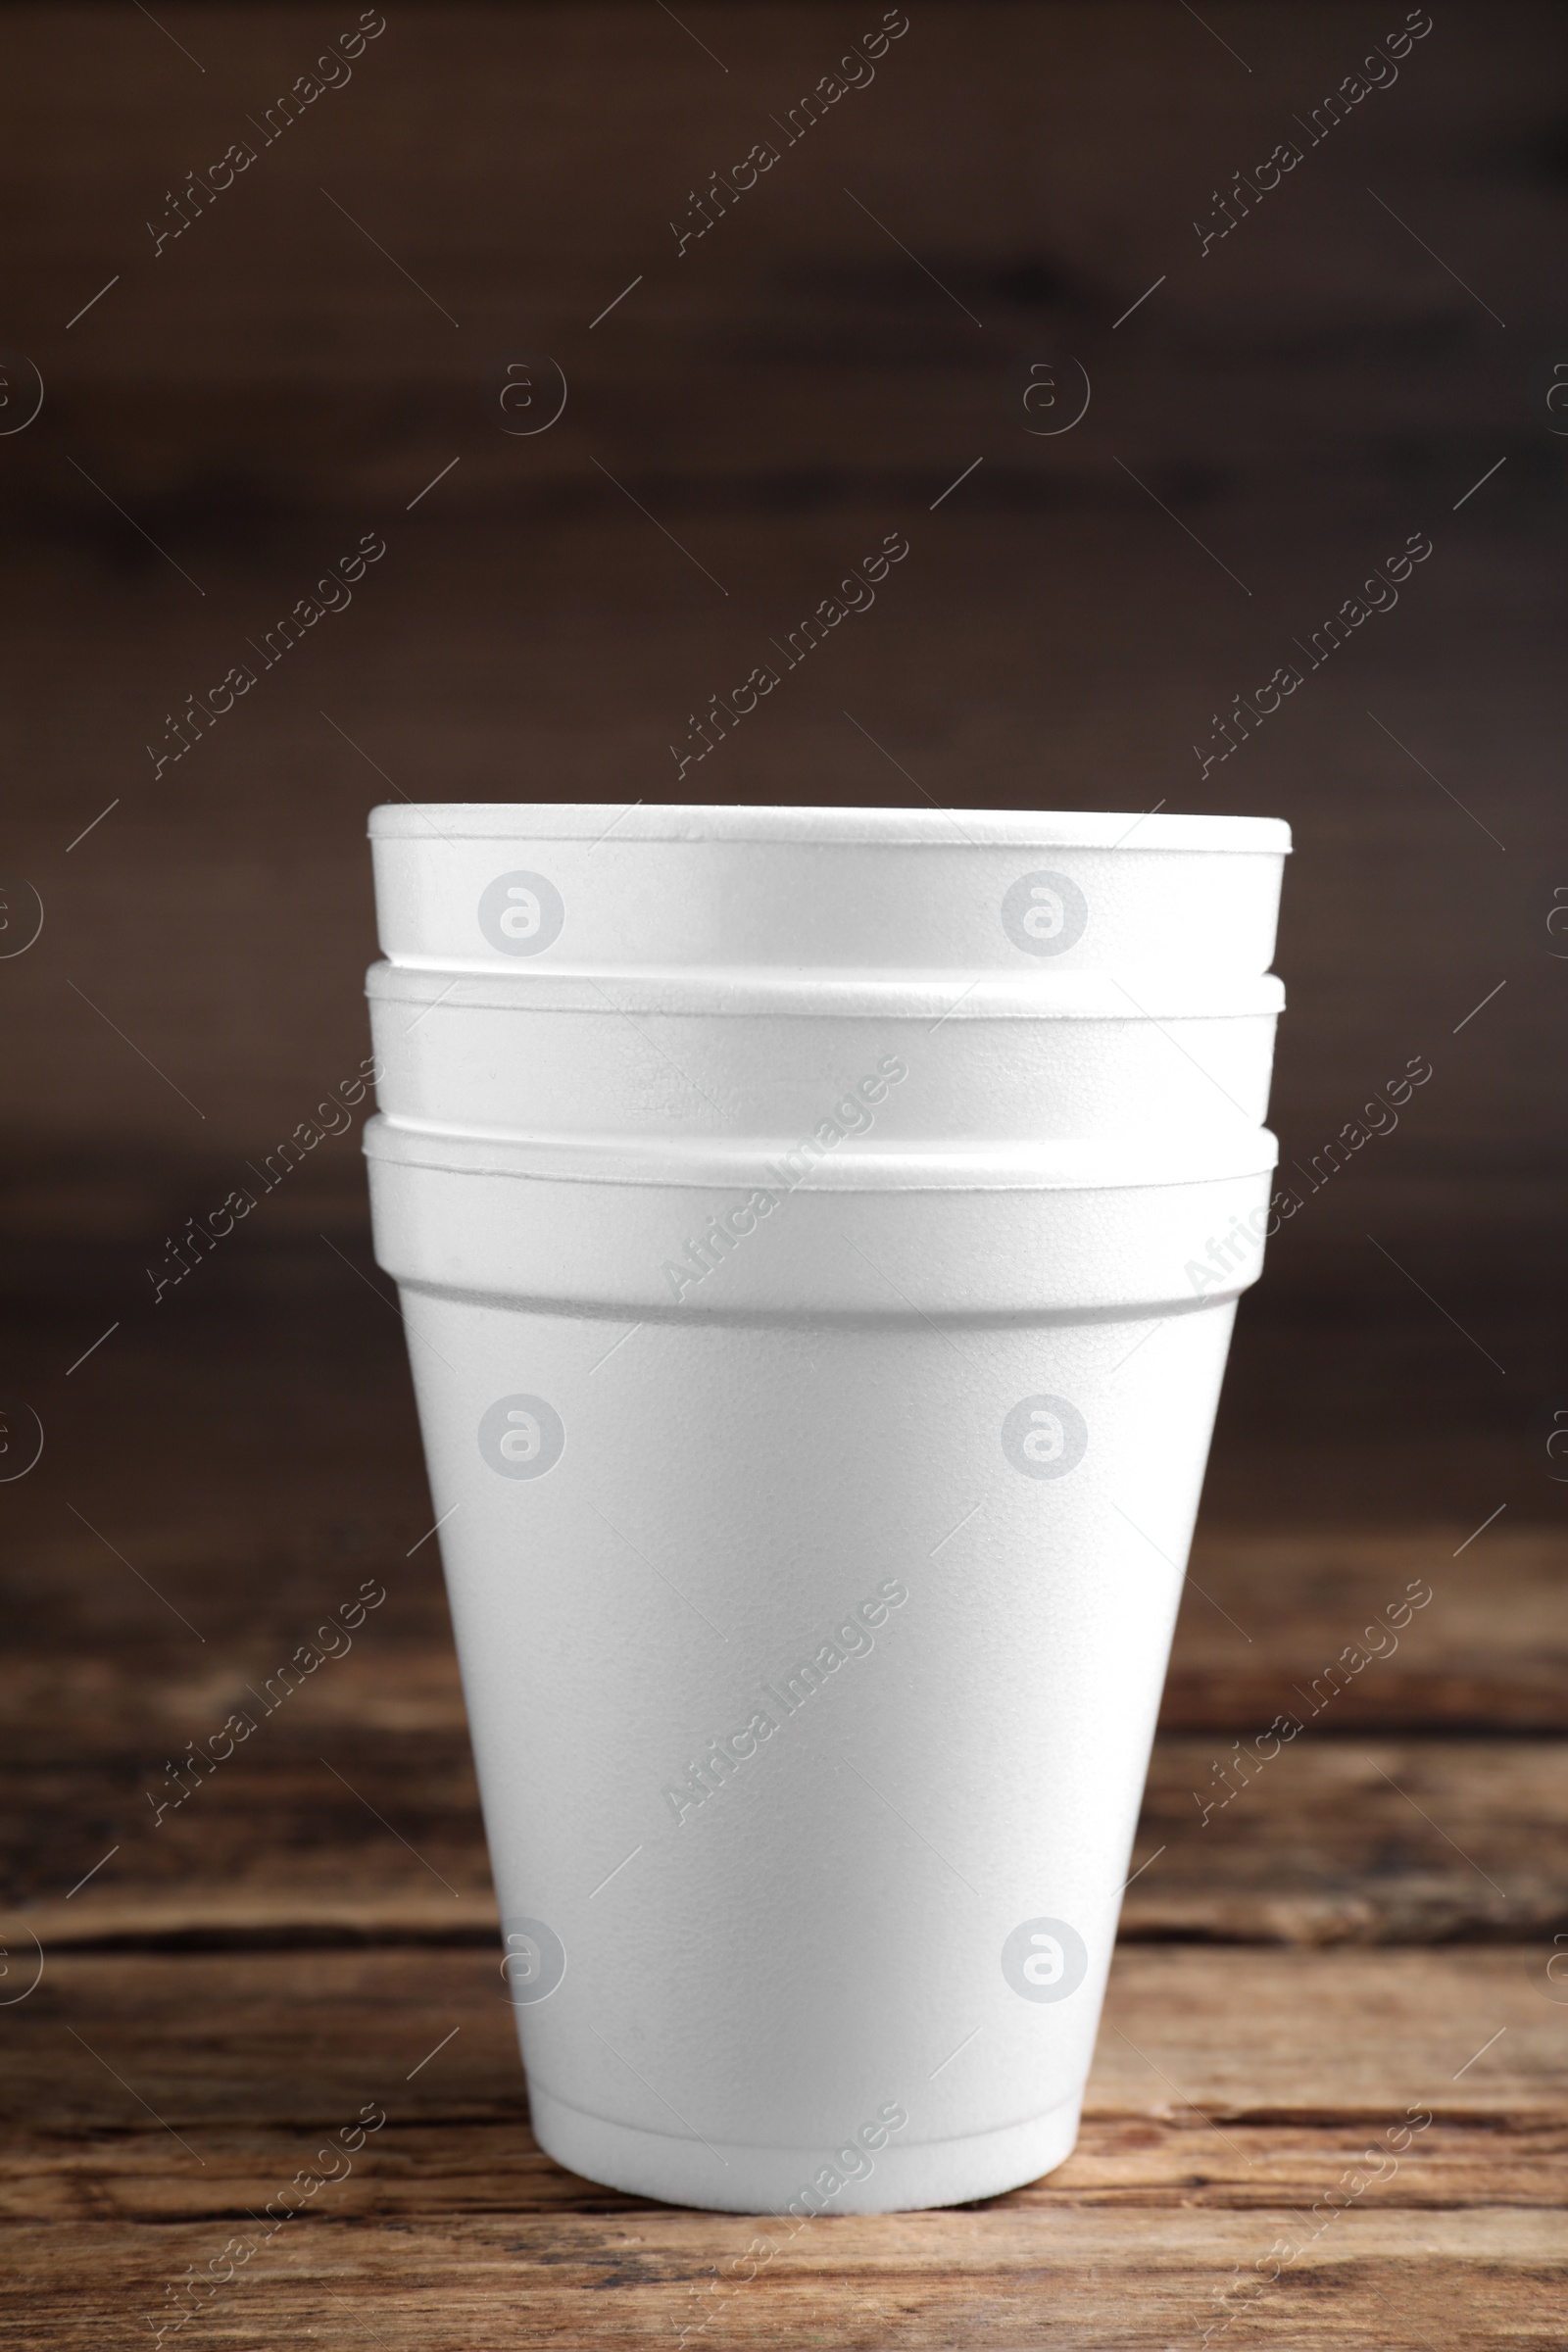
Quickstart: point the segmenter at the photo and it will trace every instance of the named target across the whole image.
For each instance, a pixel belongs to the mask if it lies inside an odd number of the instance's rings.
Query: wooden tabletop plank
[[[1568,1639],[1560,1600],[1568,1536],[1559,1524],[1514,1525],[1499,1519],[1484,1533],[1463,1526],[1389,1532],[1247,1530],[1210,1525],[1196,1544],[1161,1716],[1167,1728],[1196,1730],[1220,1724],[1262,1733],[1279,1712],[1314,1728],[1411,1726],[1536,1731],[1568,1729]]]
[[[1109,2118],[1090,2113],[1073,2155],[1053,2174],[1002,2200],[1031,2210],[1060,2206],[1160,2209],[1264,2210],[1307,2206],[1365,2154],[1370,2127],[1364,2123],[1250,2125],[1228,2120],[1215,2131],[1191,2114]],[[19,2136],[0,2158],[0,2212],[8,2222],[180,2221],[259,2208],[308,2156],[299,2133],[257,2125],[247,2132],[190,2124],[184,2133],[201,2166],[155,2128]],[[334,2219],[443,2217],[490,2213],[581,2215],[644,2209],[648,2201],[601,2187],[564,2170],[540,2150],[525,2122],[388,2124],[331,2203]],[[1568,2124],[1434,2123],[1413,2142],[1420,2157],[1392,2173],[1372,2164],[1358,2207],[1420,2211],[1481,2206],[1561,2210]]]
[[[416,1663],[403,1730],[398,1688],[378,1690],[369,1665],[350,1718],[330,1702],[350,1694],[351,1658],[335,1687],[299,1698],[297,1718],[263,1729],[159,1821],[148,1798],[170,1803],[181,1784],[132,1750],[76,1763],[17,1758],[8,1774],[19,1800],[1,1844],[12,1896],[2,1925],[58,1949],[122,1944],[220,1944],[404,1940],[479,1944],[497,1934],[497,1917],[466,1733],[461,1724],[414,1730],[425,1685]],[[1122,1915],[1122,1937],[1280,1943],[1434,1942],[1464,1936],[1521,1944],[1568,1931],[1568,1741],[1334,1737],[1309,1732],[1289,1742],[1164,1734],[1156,1740]]]
[[[0,2114],[38,2135],[149,2131],[143,2099],[179,2133],[323,2130],[377,2099],[396,2123],[502,2123],[525,2114],[521,2073],[493,1950],[375,1946],[363,1950],[152,1954],[49,1953],[39,1988],[9,2011]],[[1161,2120],[1186,2131],[1202,2123],[1380,2128],[1414,2104],[1450,2123],[1554,2129],[1568,2123],[1568,1987],[1547,1978],[1548,1948],[1338,1949],[1330,1952],[1170,1944],[1117,1949],[1087,2108],[1101,2123]]]
[[[1549,1938],[1566,1932],[1561,1492],[1523,1450],[1522,1421],[1559,1378],[1538,1300],[1562,1252],[1551,991],[1513,973],[1513,1054],[1457,1021],[1493,983],[1510,870],[1552,834],[1555,736],[1536,672],[1549,628],[1548,556],[1509,521],[1548,444],[1516,403],[1505,473],[1451,521],[1453,500],[1503,449],[1475,442],[1493,374],[1488,322],[1364,194],[1372,179],[1497,304],[1528,350],[1547,345],[1541,246],[1558,19],[1515,6],[1417,44],[1400,80],[1215,259],[1129,260],[1203,196],[1192,158],[1252,154],[1260,85],[1180,10],[1067,5],[975,14],[932,0],[859,93],[682,261],[664,214],[822,68],[820,10],[698,10],[720,62],[648,8],[404,11],[306,122],[154,264],[142,221],[173,155],[208,163],[216,93],[283,87],[304,63],[296,9],[172,14],[210,76],[131,11],[12,12],[24,107],[3,168],[31,203],[11,295],[50,395],[9,470],[29,589],[11,617],[24,737],[15,858],[45,892],[53,949],[12,968],[12,1092],[24,1115],[4,1276],[57,1284],[67,1313],[17,1318],[16,1380],[49,1426],[45,1474],[6,1490],[6,1533],[26,1555],[0,1713],[24,1834],[5,1848],[0,2093],[19,2121],[0,2173],[19,2294],[0,2339],[81,2352],[134,2333],[367,2099],[389,2115],[351,2173],[172,2342],[445,2352],[455,2343],[995,2345],[1555,2346],[1560,2341],[1565,2028]],[[1242,1324],[1209,1494],[1238,1524],[1200,1535],[1135,1860],[1119,1952],[1079,2151],[1050,2180],[971,2211],[812,2224],[746,2276],[753,2222],[658,2209],[574,2180],[537,2151],[495,1963],[493,1904],[394,1308],[372,1297],[354,1141],[155,1313],[144,1268],[364,1052],[359,969],[371,952],[362,808],[388,789],[484,794],[518,773],[591,799],[669,790],[668,737],[894,522],[915,543],[894,589],[700,777],[716,799],[903,794],[1027,803],[1189,792],[1208,702],[1269,672],[1286,623],[1306,632],[1382,547],[1430,524],[1444,549],[1405,601],[1205,793],[1298,821],[1281,961],[1292,985],[1274,1119],[1306,1197]],[[390,540],[355,610],[187,763],[134,792],[68,858],[163,699],[220,672],[337,549],[338,522]],[[165,1758],[207,1737],[369,1574],[389,1594],[363,1639],[156,1831]],[[562,426],[516,442],[493,429],[476,379],[527,318],[571,376]],[[1320,1189],[1304,1167],[1380,1076],[1425,1047],[1442,1068],[1408,1119]],[[1026,443],[1002,367],[1071,345],[1096,379],[1081,429]],[[1344,73],[1344,12],[1315,6],[1280,20],[1268,62],[1304,91]],[[1393,2174],[1331,2208],[1368,2141],[1412,2110],[1436,2116]],[[1169,263],[1128,347],[1162,401],[1139,409],[1108,323]],[[594,463],[601,460],[724,578],[722,601]],[[324,183],[442,299],[433,308],[328,207]],[[1481,673],[1516,718],[1505,776],[1470,687]],[[846,178],[962,300],[954,305],[845,196]],[[1373,1626],[1416,1578],[1433,1592],[1388,1648]],[[1247,609],[1191,544],[1179,514],[1258,592]],[[202,579],[204,604],[127,528],[125,512]],[[30,1923],[48,1947],[37,1992],[15,2001]],[[1264,1756],[1277,1715],[1304,1729]]]
[[[644,2344],[691,2326],[711,2345],[772,2346],[828,2329],[834,2343],[936,2348],[975,2338],[1133,2347],[1200,2343],[1207,2326],[1236,2343],[1430,2348],[1550,2345],[1568,2252],[1559,2182],[1568,2130],[1568,2028],[1542,1976],[1499,1951],[1274,1953],[1166,1946],[1118,1952],[1078,2152],[1046,2181],[979,2206],[917,2216],[829,2218],[808,2226],[679,2211],[615,2196],[555,2168],[532,2144],[509,2015],[486,1959],[449,1951],[57,1956],[35,1994],[13,2011],[9,2094],[29,2116],[0,2170],[13,2284],[28,2344],[75,2348],[193,2307],[182,2278],[248,2257],[188,2330],[192,2342],[274,2343],[316,2327],[337,2344],[415,2352],[462,2341]],[[270,2240],[257,2218],[301,2169],[339,2176]],[[346,2173],[316,2153],[328,2132],[385,2112]]]
[[[0,1666],[5,1727],[71,1752],[132,1733],[152,1744],[201,1735],[213,1711],[239,1705],[368,1583],[384,1591],[348,1650],[313,1682],[308,1701],[338,1720],[406,1730],[462,1724],[461,1699],[435,1545],[408,1554],[426,1532],[422,1481],[409,1480],[405,1513],[364,1510],[364,1475],[353,1509],[312,1493],[309,1460],[283,1508],[248,1463],[231,1464],[225,1492],[196,1489],[172,1511],[166,1491],[139,1503],[80,1489],[85,1525],[45,1490],[14,1498],[16,1634]],[[1568,1642],[1559,1606],[1568,1530],[1548,1524],[1496,1527],[1467,1545],[1462,1526],[1378,1533],[1329,1527],[1295,1535],[1205,1522],[1198,1533],[1175,1641],[1162,1719],[1168,1729],[1265,1731],[1277,1712],[1316,1730],[1343,1726],[1568,1731]],[[345,1449],[356,1438],[352,1426],[333,1432]]]
[[[1437,1942],[1463,1936],[1544,1942],[1568,1927],[1568,1743],[1559,1740],[1327,1737],[1308,1731],[1288,1743],[1251,1734],[1240,1740],[1166,1734],[1155,1742],[1121,1925],[1123,1937],[1199,1936],[1269,1943]]]
[[[1202,2344],[1207,2326],[1226,2343],[1403,2352],[1561,2345],[1560,2305],[1568,2254],[1560,2216],[1528,2209],[1406,2213],[1328,2209],[1322,2222],[1285,2210],[1234,2214],[1057,2208],[1047,2212],[948,2212],[767,2226],[750,2218],[641,2212],[599,2220],[513,2215],[340,2222],[325,2211],[271,2243],[245,2214],[149,2230],[107,2221],[71,2233],[68,2260],[57,2229],[27,2227],[11,2232],[10,2267],[29,2347],[102,2343],[106,2328],[143,2341],[150,2326],[196,2308],[195,2325],[162,2340],[275,2345],[315,2331],[350,2352],[450,2352],[454,2344],[640,2346],[655,2342],[773,2348],[805,2342],[922,2352],[979,2341],[1123,2348]],[[212,2281],[208,2300],[196,2307],[179,2290],[193,2268]],[[232,2269],[245,2247],[256,2249],[226,2286],[213,2278],[212,2263]]]

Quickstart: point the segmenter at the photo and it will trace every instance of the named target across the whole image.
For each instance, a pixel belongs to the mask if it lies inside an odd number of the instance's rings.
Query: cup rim
[[[1123,966],[1125,984],[1110,966],[1042,975],[997,971],[815,973],[791,967],[582,967],[542,963],[521,969],[405,963],[384,957],[366,971],[366,995],[372,1004],[394,1002],[422,1007],[431,1014],[462,1011],[713,1018],[881,1020],[937,1023],[986,1020],[1144,1022],[1176,1019],[1274,1019],[1285,1006],[1285,987],[1276,973],[1238,973],[1200,967],[1187,972]]]
[[[1195,1128],[1175,1135],[1066,1138],[1044,1144],[1001,1141],[963,1148],[917,1142],[889,1149],[836,1152],[802,1171],[791,1164],[802,1155],[798,1144],[778,1138],[544,1135],[466,1128],[382,1113],[364,1122],[361,1151],[368,1161],[454,1175],[732,1194],[760,1190],[821,1194],[1117,1192],[1223,1182],[1269,1173],[1279,1164],[1278,1138],[1265,1126],[1242,1126],[1218,1134]]]
[[[786,844],[808,847],[968,849],[1073,849],[1141,854],[1183,853],[1264,856],[1291,855],[1291,826],[1280,818],[1151,811],[1005,810],[751,805],[486,803],[382,803],[369,810],[368,832],[372,841],[383,840],[627,843],[676,842],[696,846]]]

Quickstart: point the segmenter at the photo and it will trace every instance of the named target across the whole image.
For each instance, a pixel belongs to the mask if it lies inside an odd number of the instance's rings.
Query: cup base
[[[710,2142],[644,2130],[585,2113],[533,2084],[529,2087],[533,2131],[541,2147],[559,2164],[596,2183],[674,2205],[758,2215],[872,2214],[952,2205],[1004,2193],[1049,2174],[1072,2152],[1078,2134],[1081,2101],[1077,2097],[1037,2118],[988,2132],[903,2146],[893,2139],[873,2157],[870,2173],[828,2195],[811,2184],[827,2161],[822,2150]]]

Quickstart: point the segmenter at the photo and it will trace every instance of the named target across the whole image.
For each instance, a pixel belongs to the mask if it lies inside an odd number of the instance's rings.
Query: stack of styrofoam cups
[[[377,1256],[401,1292],[502,1919],[496,1993],[515,2006],[538,2141],[564,2166],[615,2188],[696,2206],[806,2216],[930,2206],[1001,2193],[1056,2166],[1073,2147],[1237,1297],[1259,1273],[1276,1147],[1263,1125],[1281,987],[1268,973],[1288,828],[1255,818],[744,808],[434,805],[378,808],[371,819],[383,960],[368,975],[382,1114],[367,1126]]]

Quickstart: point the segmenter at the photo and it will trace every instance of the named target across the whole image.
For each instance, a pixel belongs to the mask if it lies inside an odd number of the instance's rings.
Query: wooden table
[[[46,1455],[0,1498],[15,1595],[0,1728],[10,1784],[0,2011],[8,2234],[0,2342],[75,2351],[149,2340],[194,2306],[180,2279],[256,2248],[166,2344],[415,2352],[535,2344],[1451,2347],[1560,2344],[1568,1986],[1562,1494],[1519,1436],[1563,1377],[1544,1298],[1564,1275],[1560,1065],[1560,457],[1532,362],[1560,352],[1560,9],[1434,10],[1434,35],[1245,229],[1203,258],[1191,218],[1397,22],[1305,2],[1287,10],[923,3],[876,79],[684,259],[667,220],[881,9],[402,6],[354,74],[159,258],[145,221],[358,12],[155,4],[9,10],[7,330],[49,385],[36,425],[0,441],[14,553],[6,860],[48,904],[39,947],[5,966],[4,1387],[43,1413]],[[535,792],[616,802],[671,792],[670,737],[893,526],[914,543],[897,587],[701,779],[711,798],[1188,808],[1288,815],[1298,837],[1279,962],[1292,990],[1272,1120],[1309,1197],[1243,1317],[1079,2150],[1045,2183],[957,2212],[813,2223],[747,2274],[753,2222],[653,2207],[564,2176],[530,2139],[398,1323],[367,1253],[362,1181],[346,1137],[156,1309],[144,1267],[360,1060],[371,931],[363,816],[370,799]],[[1200,773],[1193,740],[1417,528],[1436,561],[1240,758]],[[155,770],[146,742],[372,525],[389,543],[366,589],[186,760]],[[389,1596],[337,1660],[158,1827],[166,1773],[368,1575]],[[1217,1778],[1414,1577],[1434,1599],[1204,1826]],[[480,399],[486,369],[522,347],[559,355],[572,392],[558,428],[514,439]],[[1409,1118],[1321,1188],[1306,1171],[1372,1088],[1419,1052],[1438,1065]],[[1027,432],[1006,364],[1068,354],[1093,373],[1094,406],[1067,436]],[[257,2219],[299,2175],[336,2174],[266,2245]],[[343,2166],[317,2153],[366,2112],[386,2118]]]
[[[497,1967],[492,1894],[396,1324],[351,1231],[268,1262],[265,1308],[215,1265],[211,1299],[108,1348],[52,1465],[5,1491],[23,1557],[4,1717],[14,1785],[4,2068],[13,2344],[81,2347],[129,2342],[366,2347],[687,2344],[1489,2346],[1562,2343],[1562,2160],[1568,2106],[1568,1888],[1561,1534],[1499,1520],[1487,1529],[1319,1524],[1208,1523],[1199,1539],[1079,2149],[1042,2183],[957,2211],[781,2226],[650,2205],[566,2176],[536,2148]],[[389,1595],[341,1656],[156,1827],[166,1770],[368,1576]],[[1411,1579],[1432,1589],[1392,1653],[1366,1664],[1309,1718],[1313,1683]],[[1285,1709],[1306,1725],[1221,1808],[1219,1768]],[[288,2184],[331,2175],[270,2238],[263,2216]],[[40,1324],[37,1355],[67,1362],[65,1332]]]

